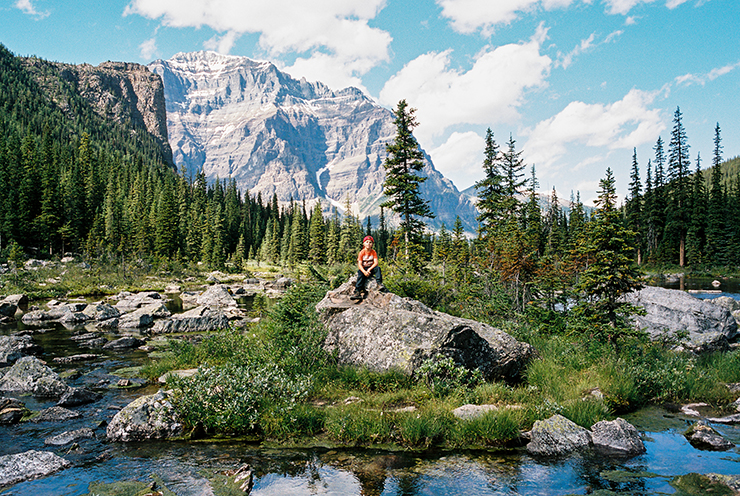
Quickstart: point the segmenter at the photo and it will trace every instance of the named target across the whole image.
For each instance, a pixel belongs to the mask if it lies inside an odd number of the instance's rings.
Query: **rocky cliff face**
[[[73,104],[70,99],[70,94],[76,94],[84,98],[101,117],[132,127],[136,131],[146,132],[152,135],[159,145],[166,160],[171,163],[172,152],[168,139],[166,110],[164,89],[161,78],[146,67],[139,64],[122,62],[105,62],[96,67],[88,64],[74,65],[44,61],[36,58],[24,58],[23,63],[35,77],[37,82],[49,97],[65,112],[73,112]]]
[[[219,55],[213,52],[179,53],[167,61],[157,60],[148,67],[164,81],[169,136],[176,164],[185,166],[191,175],[202,168],[208,178],[234,178],[240,190],[262,195],[268,201],[275,193],[281,202],[305,199],[309,205],[320,199],[326,208],[333,204],[342,210],[348,197],[354,214],[362,217],[379,214],[384,176],[385,145],[395,137],[394,117],[390,111],[376,104],[355,87],[334,92],[322,84],[293,79],[268,62],[257,62],[244,57]],[[473,230],[475,225],[475,209],[469,198],[460,194],[452,183],[438,172],[427,157],[424,173],[428,178],[420,190],[438,217],[430,225],[438,225],[443,221],[449,228],[459,214],[468,229]]]

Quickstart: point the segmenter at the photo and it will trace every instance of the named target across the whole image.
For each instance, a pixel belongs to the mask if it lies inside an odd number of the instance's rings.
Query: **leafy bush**
[[[415,372],[415,375],[423,380],[430,388],[435,397],[440,397],[447,396],[451,392],[458,388],[471,388],[483,383],[483,378],[482,373],[477,369],[472,371],[462,366],[457,366],[452,358],[438,354],[434,357],[424,360]]]
[[[307,378],[298,376],[290,377],[283,371],[272,365],[253,367],[227,364],[219,367],[201,367],[196,375],[190,378],[171,377],[170,382],[176,393],[173,404],[183,419],[183,423],[190,428],[201,426],[209,432],[228,433],[235,434],[253,432],[259,424],[260,416],[263,411],[269,409],[273,415],[277,413],[284,414],[293,410],[298,402],[306,398],[311,384]]]

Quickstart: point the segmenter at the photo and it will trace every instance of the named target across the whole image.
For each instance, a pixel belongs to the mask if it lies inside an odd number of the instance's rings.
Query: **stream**
[[[322,495],[467,495],[520,495],[613,494],[648,495],[677,493],[670,483],[674,477],[691,473],[740,474],[740,447],[724,452],[701,451],[693,448],[683,436],[684,430],[697,419],[653,407],[625,416],[642,433],[647,453],[633,458],[609,458],[584,453],[553,460],[534,459],[524,449],[414,452],[371,449],[278,449],[235,440],[217,441],[111,443],[106,440],[105,426],[119,410],[139,396],[156,392],[159,386],[134,383],[132,388],[117,387],[120,379],[126,378],[126,368],[142,365],[148,355],[141,351],[112,352],[81,348],[71,338],[74,331],[56,323],[40,326],[45,332],[18,322],[17,326],[0,328],[0,335],[36,329],[32,337],[44,349],[39,357],[60,374],[75,369],[76,373],[66,380],[70,386],[84,386],[103,393],[102,399],[92,404],[70,408],[82,414],[80,418],[59,422],[27,422],[11,425],[0,425],[0,456],[32,450],[52,451],[73,463],[71,467],[41,479],[23,482],[0,491],[0,495],[87,495],[93,482],[109,483],[129,480],[150,481],[153,474],[171,491],[180,496],[220,494],[212,489],[219,475],[249,462],[255,474],[252,496]],[[44,438],[84,427],[93,428],[95,438],[78,440],[78,445],[45,446]],[[735,445],[740,445],[740,426],[709,424]],[[100,358],[71,364],[56,364],[52,359],[81,353],[97,353]],[[56,401],[44,402],[22,395],[21,400],[33,411],[55,406]]]

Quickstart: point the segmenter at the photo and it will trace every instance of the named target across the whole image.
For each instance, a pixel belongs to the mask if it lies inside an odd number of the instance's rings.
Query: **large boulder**
[[[620,417],[612,421],[602,421],[598,422],[591,427],[593,444],[595,449],[602,453],[610,455],[619,455],[632,456],[641,454],[646,451],[645,447],[636,428],[625,420]]]
[[[93,320],[100,321],[106,320],[118,317],[121,315],[121,311],[107,303],[97,303],[88,305],[83,311],[83,313]]]
[[[222,311],[202,306],[197,307],[182,313],[173,315],[171,319],[159,321],[150,329],[151,334],[174,333],[197,332],[207,332],[227,328],[229,323],[229,319]]]
[[[632,317],[636,327],[647,332],[652,340],[674,338],[676,334],[684,331],[688,333],[688,341],[684,346],[693,351],[712,351],[726,348],[729,341],[736,337],[739,326],[727,308],[695,297],[683,291],[647,286],[641,290],[625,295],[626,300],[645,309],[646,315]]]
[[[30,450],[22,453],[0,456],[0,487],[13,485],[23,481],[35,479],[46,476],[70,466],[70,462],[51,452]]]
[[[506,379],[517,380],[529,359],[534,355],[534,349],[528,344],[520,342],[501,330],[476,321],[456,317],[432,310],[420,302],[390,293],[381,293],[369,288],[367,299],[359,303],[350,302],[347,296],[353,292],[355,276],[336,290],[329,292],[316,308],[329,332],[323,347],[329,351],[336,351],[339,364],[364,367],[375,371],[400,370],[411,375],[426,360],[439,354],[453,359],[457,365],[473,370],[478,368],[486,380]]]
[[[136,329],[149,327],[154,322],[154,318],[163,318],[168,317],[172,314],[160,301],[149,305],[144,306],[122,316],[118,320],[118,327],[123,328]]]
[[[115,298],[119,300],[115,306],[120,312],[129,312],[134,310],[143,306],[147,306],[162,302],[161,295],[155,291],[147,291],[134,294],[127,292],[119,293]]]
[[[24,357],[16,361],[16,362],[0,379],[0,391],[7,392],[12,392],[24,394],[30,394],[36,397],[49,398],[57,398],[62,396],[69,390],[69,386],[60,378],[58,374],[38,359],[34,357]]]
[[[225,285],[217,284],[211,286],[204,292],[196,298],[196,305],[212,308],[220,308],[237,307],[237,302],[234,298],[229,290]]]
[[[35,354],[40,351],[40,347],[34,343],[32,337],[23,335],[25,336],[0,336],[0,367],[10,366],[19,359],[24,356]]]
[[[107,428],[107,438],[112,441],[140,441],[148,439],[165,439],[182,435],[183,428],[172,405],[170,391],[161,390],[153,395],[139,397],[116,414],[111,421]]]
[[[527,444],[526,448],[529,453],[540,456],[559,456],[590,448],[592,444],[592,437],[590,432],[564,417],[557,414],[548,419],[535,422],[530,433],[531,441]]]

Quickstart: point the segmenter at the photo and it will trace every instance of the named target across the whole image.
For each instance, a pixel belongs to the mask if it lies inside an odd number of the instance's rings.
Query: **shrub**
[[[173,404],[183,419],[183,423],[190,428],[201,426],[209,432],[228,433],[235,434],[253,432],[258,424],[261,412],[269,408],[274,414],[279,413],[284,414],[293,410],[298,402],[306,398],[310,385],[310,381],[301,376],[291,377],[273,365],[254,367],[228,364],[220,367],[201,367],[196,375],[190,378],[170,377],[169,382],[176,392]]]
[[[475,387],[483,382],[483,377],[481,372],[477,369],[472,371],[462,366],[457,366],[452,358],[438,354],[434,357],[424,360],[415,372],[415,375],[423,380],[430,388],[434,396],[439,397],[446,396],[455,389],[465,387]]]

